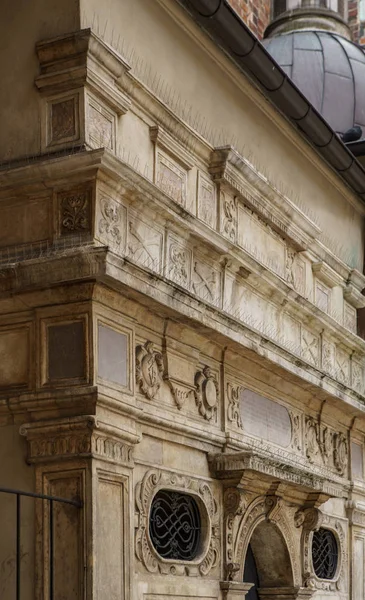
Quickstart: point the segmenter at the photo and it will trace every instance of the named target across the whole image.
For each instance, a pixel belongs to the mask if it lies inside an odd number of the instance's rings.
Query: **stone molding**
[[[273,480],[288,484],[297,488],[297,493],[301,492],[304,500],[307,494],[316,492],[322,503],[332,497],[343,498],[348,487],[348,481],[341,478],[328,469],[320,469],[315,465],[311,466],[299,457],[278,448],[274,458],[272,449],[268,446],[267,450],[258,447],[232,453],[212,454],[208,457],[211,469],[215,476],[222,480],[228,476],[242,482],[246,479],[246,475],[254,478],[258,484],[261,479],[267,482],[268,487]]]
[[[361,377],[358,376],[361,369],[361,361],[364,355],[364,343],[356,336],[338,325],[334,326],[333,320],[330,316],[323,314],[317,314],[318,319],[318,323],[330,333],[336,341],[338,349],[341,344],[345,346],[347,351],[343,354],[347,364],[345,376],[341,375],[342,371],[336,367],[334,355],[326,353],[327,346],[324,341],[324,339],[319,341],[318,350],[318,356],[316,364],[310,365],[320,371],[324,371],[331,381],[339,379],[336,385],[340,384],[342,386],[353,387],[356,393],[362,394]],[[217,311],[222,310],[229,315],[229,317],[240,323],[244,326],[256,330],[266,343],[273,343],[279,351],[288,352],[291,356],[291,360],[297,360],[298,356],[302,354],[305,359],[304,350],[292,347],[292,345],[286,344],[285,340],[280,340],[280,332],[268,330],[266,326],[260,330],[260,323],[255,321],[250,314],[245,315],[237,313],[236,308],[222,305],[222,299],[219,300],[220,305],[215,307]],[[99,153],[101,161],[109,164],[111,170],[116,169],[116,171],[126,189],[137,189],[137,193],[143,192],[143,196],[147,198],[152,194],[156,203],[165,202],[171,206],[171,201],[168,202],[163,193],[156,191],[156,187],[137,175],[132,175],[132,170],[115,159],[105,153]],[[19,290],[23,282],[19,271],[24,270],[21,264],[16,270],[17,275],[13,272],[7,273]],[[310,308],[310,302],[307,307],[303,301],[303,306],[297,309],[298,313],[297,318],[299,322],[304,322],[307,316],[307,312]],[[211,232],[211,240],[217,249],[219,235]],[[47,265],[44,265],[44,270],[38,278],[38,282],[45,282]],[[33,264],[28,266],[26,272],[39,270],[42,264],[37,265]],[[271,291],[274,287],[279,293],[279,287],[285,284],[274,281],[273,275]],[[7,277],[1,279],[1,287],[9,288],[10,283]],[[188,282],[186,292],[191,293],[189,278],[189,265],[186,270]],[[184,250],[186,257],[191,256],[191,250],[185,243]],[[56,272],[52,268],[49,273],[52,277],[52,281],[56,281]],[[198,234],[203,236],[201,241],[203,244],[205,239],[203,230]],[[354,369],[350,369],[352,360],[357,367]],[[26,281],[28,285],[33,283],[32,274],[31,280]],[[304,342],[304,336],[300,336],[300,343]],[[70,270],[70,265],[66,264],[67,269]],[[244,305],[249,308],[249,302]],[[133,280],[129,284],[133,286]],[[341,388],[341,394],[343,394],[343,388]],[[80,276],[80,269],[77,276]],[[245,294],[248,292],[244,289]],[[200,298],[197,302],[201,302]],[[340,357],[342,361],[342,353]],[[307,364],[304,368],[308,368]]]
[[[105,147],[115,151],[117,142],[116,137],[116,116],[125,114],[129,109],[131,102],[127,95],[119,88],[118,79],[131,68],[121,56],[99,38],[89,28],[54,39],[39,42],[36,47],[40,66],[40,74],[34,82],[42,95],[42,151],[60,150],[71,145],[81,146],[86,143],[91,147]]]
[[[136,433],[114,427],[101,422],[95,416],[86,416],[84,417],[76,417],[54,421],[47,421],[24,424],[20,429],[20,434],[27,438],[28,454],[27,459],[29,463],[39,463],[74,458],[99,458],[106,461],[133,466],[133,446],[141,440]]]
[[[147,472],[136,487],[136,504],[138,512],[138,525],[136,531],[136,556],[150,573],[160,573],[166,575],[174,575],[205,576],[219,564],[220,554],[220,527],[219,522],[220,516],[217,503],[215,499],[210,485],[206,482],[193,477],[186,476],[167,471],[154,469]],[[202,508],[201,515],[207,532],[202,554],[196,560],[187,562],[181,561],[167,560],[160,557],[154,549],[149,536],[149,515],[151,503],[155,494],[161,489],[174,490],[192,494],[198,500]]]

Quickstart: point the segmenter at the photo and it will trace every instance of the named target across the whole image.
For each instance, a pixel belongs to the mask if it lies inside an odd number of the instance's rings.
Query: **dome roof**
[[[343,133],[355,125],[359,125],[365,130],[365,53],[361,48],[338,34],[322,31],[299,30],[265,39],[263,43],[270,54],[337,133]]]

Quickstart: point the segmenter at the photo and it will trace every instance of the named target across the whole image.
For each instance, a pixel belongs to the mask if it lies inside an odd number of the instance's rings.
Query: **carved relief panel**
[[[305,441],[306,455],[310,463],[315,463],[322,464],[336,471],[343,476],[347,476],[348,456],[348,442],[347,437],[344,433],[335,431],[325,424],[318,421],[308,415],[305,419]]]
[[[197,181],[198,214],[198,218],[203,221],[213,229],[216,229],[217,213],[217,209],[216,190],[215,185],[209,178],[199,171]]]
[[[136,532],[136,557],[150,573],[160,573],[164,575],[171,575],[206,576],[219,564],[220,554],[220,535],[218,503],[214,497],[211,485],[198,479],[167,471],[157,470],[147,471],[141,482],[136,485],[136,502],[138,514],[138,526]],[[177,493],[181,492],[190,494],[198,505],[201,519],[204,526],[202,533],[201,550],[198,556],[190,561],[178,560],[162,558],[157,552],[151,540],[149,527],[150,509],[153,498],[161,489]]]

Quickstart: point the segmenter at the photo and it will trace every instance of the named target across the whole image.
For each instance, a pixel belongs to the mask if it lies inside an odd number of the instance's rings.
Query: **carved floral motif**
[[[60,217],[61,233],[71,233],[88,230],[90,226],[90,190],[79,190],[77,191],[73,191],[61,193],[59,196],[60,202]]]
[[[143,394],[150,400],[154,398],[158,392],[162,383],[163,367],[163,359],[162,354],[154,351],[152,342],[147,340],[144,345],[137,346],[136,351],[136,382]]]
[[[220,553],[219,512],[211,489],[208,484],[197,479],[165,471],[151,470],[145,474],[144,479],[136,486],[136,502],[139,515],[139,522],[136,534],[136,554],[138,558],[149,572],[176,575],[205,576],[219,563]],[[200,499],[200,505],[205,513],[208,534],[203,541],[203,554],[196,561],[174,563],[170,560],[165,560],[156,553],[149,536],[149,515],[151,503],[155,494],[161,489],[176,490],[191,494]]]
[[[218,382],[215,375],[207,365],[203,370],[196,373],[195,380],[195,400],[199,410],[199,413],[207,420],[212,420],[216,415],[219,396],[219,389]]]

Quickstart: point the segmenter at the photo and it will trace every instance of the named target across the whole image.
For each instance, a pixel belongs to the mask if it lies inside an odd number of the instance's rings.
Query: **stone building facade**
[[[362,600],[365,596],[364,366],[365,344],[357,329],[358,311],[364,308],[364,171],[319,115],[307,108],[320,127],[314,133],[336,141],[325,152],[268,99],[253,78],[254,60],[245,73],[176,0],[35,1],[20,14],[16,3],[6,2],[6,19],[0,25],[5,50],[1,93],[0,180],[0,425],[1,487],[69,500],[75,504],[21,498],[20,574],[23,600],[188,600],[279,599]],[[0,599],[15,598],[16,574],[14,496],[0,492]],[[247,28],[228,11],[231,31],[248,36]],[[339,167],[343,156],[349,163],[347,170]],[[275,63],[262,61],[275,74]]]

